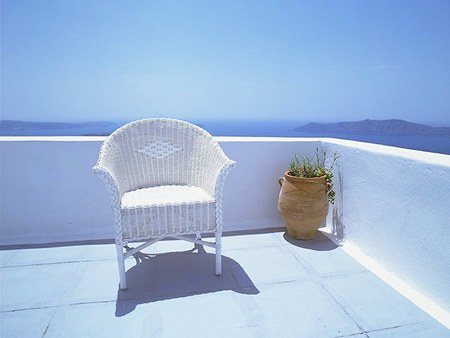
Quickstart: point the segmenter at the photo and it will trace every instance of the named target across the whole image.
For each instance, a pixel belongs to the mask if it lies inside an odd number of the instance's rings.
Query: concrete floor
[[[1,252],[1,298],[0,337],[278,337],[450,337],[450,331],[363,267],[322,234],[312,241],[297,241],[287,238],[284,232],[267,230],[267,232],[227,235],[223,239],[223,276],[214,276],[214,255],[210,248],[196,248],[189,242],[170,240],[160,242],[146,249],[146,253],[127,260],[128,291],[119,291],[118,276],[114,244],[86,244],[42,247],[38,248],[4,248]]]

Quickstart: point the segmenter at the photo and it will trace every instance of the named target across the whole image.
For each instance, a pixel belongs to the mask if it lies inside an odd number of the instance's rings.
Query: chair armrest
[[[121,194],[119,186],[113,174],[106,167],[96,164],[93,168],[93,172],[100,177],[107,187],[110,194],[113,209],[117,209],[120,215],[121,198]]]
[[[222,159],[223,161],[220,166],[216,168],[214,180],[215,180],[214,193],[215,202],[216,208],[215,207],[216,215],[216,223],[217,231],[223,231],[222,221],[223,207],[222,209],[223,201],[223,190],[226,177],[231,169],[236,166],[236,162],[230,159],[224,154],[222,154]]]
[[[236,162],[232,160],[228,159],[227,158],[227,162],[223,165],[218,174],[216,178],[215,191],[214,193],[216,201],[217,204],[217,202],[221,204],[225,179],[228,174],[230,170],[236,166]]]

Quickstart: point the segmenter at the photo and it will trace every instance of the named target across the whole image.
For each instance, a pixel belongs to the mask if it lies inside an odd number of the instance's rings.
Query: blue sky
[[[68,121],[127,120],[157,116],[191,119],[262,119],[266,120],[331,121],[396,118],[437,125],[450,125],[450,1],[381,0],[285,1],[178,1],[22,0],[1,0],[1,118],[41,121]]]

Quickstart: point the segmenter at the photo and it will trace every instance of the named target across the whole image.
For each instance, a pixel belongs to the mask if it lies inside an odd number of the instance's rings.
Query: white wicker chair
[[[215,248],[216,252],[216,275],[221,275],[222,194],[224,181],[229,169],[236,164],[226,156],[214,138],[206,131],[189,123],[173,119],[145,119],[130,123],[118,129],[105,140],[101,148],[98,161],[93,169],[95,173],[101,177],[109,189],[115,222],[115,237],[121,289],[126,289],[127,285],[124,260],[148,246],[166,237],[186,240]],[[215,243],[202,240],[200,233],[215,232]],[[123,248],[131,241],[147,241],[143,244],[125,252]]]

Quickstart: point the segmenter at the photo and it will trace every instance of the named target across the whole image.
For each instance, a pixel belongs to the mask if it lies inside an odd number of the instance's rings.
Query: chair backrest
[[[197,174],[202,171],[202,162],[211,161],[211,154],[222,151],[212,136],[201,128],[187,122],[173,119],[146,119],[129,123],[118,129],[107,138],[102,147],[99,163],[112,169],[118,181],[119,187],[122,192],[148,187],[162,185],[183,185],[188,184],[195,185],[199,179]]]

